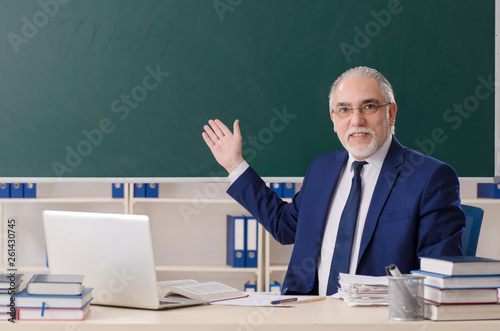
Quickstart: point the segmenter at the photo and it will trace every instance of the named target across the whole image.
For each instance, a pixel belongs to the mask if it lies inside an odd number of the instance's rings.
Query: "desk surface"
[[[388,307],[348,307],[343,301],[327,297],[325,301],[308,303],[294,308],[256,307],[240,307],[207,305],[160,311],[153,311],[134,309],[94,306],[90,316],[83,322],[61,322],[43,321],[39,322],[19,321],[15,323],[5,322],[0,324],[2,331],[9,330],[20,330],[55,331],[59,330],[70,331],[103,330],[143,331],[154,330],[181,330],[254,331],[279,330],[296,331],[333,330],[335,325],[339,330],[368,330],[373,331],[404,330],[452,330],[456,331],[485,330],[500,331],[500,320],[435,322],[429,320],[413,322],[397,322],[388,320]]]

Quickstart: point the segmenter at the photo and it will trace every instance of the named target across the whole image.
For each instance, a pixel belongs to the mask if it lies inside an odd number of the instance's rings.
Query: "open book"
[[[167,297],[178,296],[183,296],[192,299],[205,301],[209,302],[223,300],[245,297],[247,294],[241,292],[236,289],[218,282],[206,282],[200,283],[194,280],[176,280],[172,281],[162,281],[158,282],[158,287],[160,299]]]

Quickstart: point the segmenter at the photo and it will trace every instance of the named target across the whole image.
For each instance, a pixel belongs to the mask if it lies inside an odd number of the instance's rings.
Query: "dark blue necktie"
[[[360,175],[363,165],[368,163],[365,161],[353,161],[354,174],[349,195],[343,211],[340,220],[331,266],[327,290],[327,296],[336,293],[339,285],[338,279],[339,273],[347,273],[349,268],[352,246],[357,220],[360,202],[361,192],[361,179]]]

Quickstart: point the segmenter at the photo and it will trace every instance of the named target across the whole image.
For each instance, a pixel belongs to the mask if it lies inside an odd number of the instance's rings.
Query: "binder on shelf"
[[[283,198],[293,198],[293,197],[295,194],[295,183],[283,183]]]
[[[24,183],[23,186],[23,197],[26,198],[36,198],[36,183]]]
[[[245,267],[245,216],[235,216],[227,215],[227,242],[226,261],[227,265],[234,267]]]
[[[135,183],[134,186],[134,197],[141,198],[145,198],[146,196],[146,184],[140,183]]]
[[[124,184],[122,183],[113,183],[112,186],[112,198],[124,198]]]
[[[23,198],[23,184],[19,183],[15,183],[11,184],[11,192],[10,197],[13,198]]]
[[[258,239],[258,223],[256,219],[252,217],[246,217],[246,242],[245,253],[246,251],[245,267],[250,268],[257,268],[257,264],[258,260],[257,261]]]
[[[256,284],[250,284],[248,281],[246,284],[245,282],[244,288],[244,292],[255,292],[257,291]]]
[[[7,183],[0,183],[0,198],[10,198],[10,192],[11,184]]]
[[[149,198],[158,198],[159,192],[159,185],[156,183],[150,183],[145,185],[146,187],[146,197]]]
[[[281,284],[275,281],[274,284],[270,284],[269,288],[269,292],[274,292],[281,293]]]
[[[477,186],[477,197],[480,198],[488,198],[499,199],[500,197],[500,183],[478,183]]]
[[[281,183],[270,183],[270,185],[271,189],[277,193],[278,197],[283,197],[283,184]]]

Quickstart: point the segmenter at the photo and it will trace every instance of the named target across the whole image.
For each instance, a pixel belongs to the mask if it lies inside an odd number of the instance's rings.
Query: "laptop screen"
[[[43,216],[48,260],[50,273],[59,274],[85,274],[84,286],[94,288],[94,304],[154,309],[158,309],[159,303],[149,217],[142,215],[134,215],[99,213],[55,211],[44,211]]]

